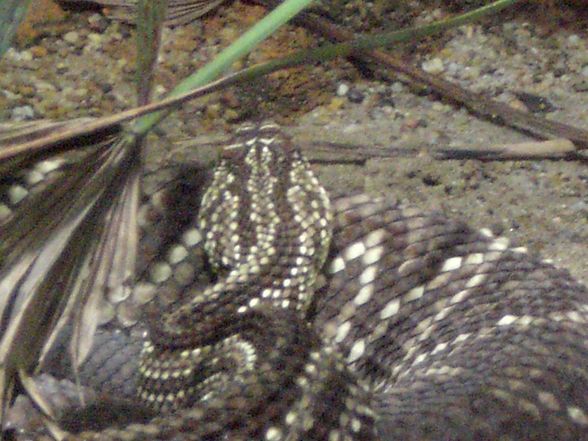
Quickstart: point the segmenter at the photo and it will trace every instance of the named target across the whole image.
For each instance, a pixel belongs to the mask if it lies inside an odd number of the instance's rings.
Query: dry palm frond
[[[96,131],[83,131],[92,121],[79,119],[60,123],[43,121],[0,127],[0,178],[0,194],[3,186],[7,194],[6,203],[0,205],[0,429],[18,382],[46,415],[54,417],[30,379],[66,324],[71,328],[70,350],[71,364],[75,371],[89,353],[100,318],[102,306],[108,304],[108,298],[125,298],[134,281],[138,234],[136,220],[139,202],[141,167],[141,137],[120,133],[120,125],[110,125]],[[166,0],[139,0],[140,62],[138,68],[141,77],[150,78],[157,57],[161,27],[167,4]],[[150,94],[151,81],[140,82],[140,102],[146,103]]]
[[[166,24],[171,25],[179,25],[191,22],[217,7],[226,0],[169,0],[169,3]],[[94,3],[106,6],[113,7],[112,14],[112,18],[130,22],[134,22],[136,16],[135,11],[138,0],[64,0],[70,3]]]
[[[21,143],[80,122],[73,121],[66,123],[42,123],[13,127],[0,133],[0,145],[10,144],[9,150],[16,153],[0,163],[0,181],[14,188],[15,182],[22,181],[20,197],[7,198],[3,217],[0,221],[0,336],[0,417],[4,416],[18,377],[32,373],[59,331],[67,322],[72,324],[73,336],[70,348],[74,366],[81,362],[89,350],[98,319],[97,306],[104,296],[113,290],[127,289],[134,275],[137,234],[136,224],[140,171],[140,155],[135,138],[128,136],[116,137],[111,132],[92,137],[80,137],[64,145],[55,145],[33,151],[18,149]]]
[[[36,394],[28,378],[38,368],[40,360],[65,324],[72,323],[73,334],[71,348],[74,369],[78,366],[90,349],[91,340],[98,322],[95,313],[102,298],[125,296],[113,294],[128,288],[134,276],[137,236],[137,210],[140,173],[140,138],[168,114],[164,110],[146,116],[135,123],[127,133],[117,134],[119,126],[112,127],[113,117],[99,123],[92,122],[42,123],[29,126],[21,125],[0,136],[1,143],[8,146],[0,150],[0,187],[8,187],[9,194],[4,209],[0,198],[0,334],[0,428],[18,382],[32,395]],[[186,99],[188,90],[205,86],[309,4],[312,0],[287,0],[199,72],[188,78],[174,89],[175,100]],[[178,10],[185,14],[194,13],[194,2],[176,2],[172,1],[170,7],[183,6]],[[114,118],[118,122],[137,116],[137,110]],[[32,190],[19,182],[32,185]]]

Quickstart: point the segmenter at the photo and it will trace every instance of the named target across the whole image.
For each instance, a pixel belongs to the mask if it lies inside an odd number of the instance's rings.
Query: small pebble
[[[56,72],[61,75],[62,74],[66,73],[68,71],[68,67],[66,63],[58,63],[56,66]]]
[[[452,109],[452,107],[448,105],[441,102],[435,102],[432,104],[432,108],[435,112],[442,113],[447,113],[451,111]]]
[[[580,44],[582,40],[578,35],[574,34],[573,34],[568,37],[568,44],[573,47],[578,47]]]
[[[357,89],[353,88],[348,92],[347,97],[350,102],[355,103],[362,103],[365,97],[363,93]]]
[[[17,52],[17,54],[18,54],[15,60],[16,61],[32,61],[33,59],[33,54],[28,50],[23,50],[25,51]]]
[[[334,97],[328,105],[328,108],[333,111],[336,111],[341,109],[344,105],[344,101],[342,98],[338,97]]]
[[[395,106],[395,102],[390,92],[380,92],[378,95],[378,105],[384,107],[389,107],[394,108]]]
[[[476,66],[467,66],[463,71],[463,78],[466,79],[471,80],[475,80],[479,78],[480,76],[480,68]]]
[[[89,28],[94,31],[99,33],[103,33],[106,29],[107,28],[109,23],[108,20],[102,15],[97,13],[92,15],[88,18],[88,20]]]
[[[337,96],[342,97],[346,95],[349,91],[349,87],[348,85],[344,83],[340,83],[338,87],[336,92]]]
[[[401,130],[404,131],[409,130],[411,131],[419,127],[426,127],[427,125],[426,121],[422,119],[410,117],[405,120],[402,124]]]
[[[392,92],[396,93],[400,93],[404,90],[404,86],[401,82],[397,81],[391,85],[391,88]]]
[[[102,35],[93,32],[88,35],[88,39],[89,43],[95,47],[100,47],[103,43],[104,38]]]
[[[35,87],[38,92],[43,93],[56,92],[57,90],[55,86],[49,82],[40,80],[35,83]]]
[[[229,89],[221,95],[221,101],[227,106],[234,109],[239,108],[240,104],[240,102],[239,98],[234,91],[235,90]]]
[[[444,67],[443,62],[440,58],[434,58],[431,60],[429,60],[422,63],[422,69],[426,72],[432,74],[438,74],[443,72],[444,71]]]
[[[577,82],[572,85],[573,90],[577,92],[588,92],[588,80],[582,80]]]
[[[40,58],[45,57],[48,53],[47,49],[45,47],[41,46],[34,46],[30,48],[31,55],[35,58]]]
[[[524,92],[514,92],[515,96],[521,101],[530,112],[537,113],[541,112],[543,113],[552,112],[558,108],[547,99],[547,98],[540,96]]]
[[[63,37],[64,41],[65,41],[71,44],[75,44],[79,39],[79,35],[78,33],[74,31],[69,31],[71,32],[67,32]]]
[[[34,110],[31,105],[24,105],[26,106],[21,106],[13,108],[12,111],[12,119],[19,121],[33,119],[35,115]]]
[[[448,65],[447,70],[448,74],[452,76],[457,76],[458,72],[460,71],[461,67],[460,65],[454,62],[450,62]]]
[[[154,96],[159,97],[160,97],[166,94],[167,92],[167,90],[163,85],[159,84],[154,87]]]

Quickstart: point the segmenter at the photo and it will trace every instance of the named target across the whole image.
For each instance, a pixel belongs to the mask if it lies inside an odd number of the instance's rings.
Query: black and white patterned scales
[[[201,204],[199,217],[187,222],[166,219],[166,213],[181,213],[180,204],[197,209],[198,203],[172,198],[164,203],[163,191],[143,209],[147,272],[132,294],[110,307],[105,322],[124,324],[129,315],[121,314],[126,304],[141,305],[156,297],[173,299],[160,315],[149,314],[150,335],[133,381],[123,378],[122,383],[138,381],[141,401],[156,409],[171,410],[148,423],[97,433],[72,435],[71,439],[161,439],[188,440],[192,439],[327,440],[449,440],[588,439],[588,291],[566,273],[485,230],[477,231],[460,222],[390,201],[361,195],[329,200],[299,151],[275,126],[268,125],[244,128],[226,148]],[[117,337],[107,336],[92,354],[81,374],[108,389],[108,381],[117,382],[117,366],[130,363]],[[218,277],[210,283],[197,283],[196,264],[202,261],[203,248]],[[166,225],[176,225],[180,234],[161,233]],[[181,190],[189,196],[193,187],[185,183]]]

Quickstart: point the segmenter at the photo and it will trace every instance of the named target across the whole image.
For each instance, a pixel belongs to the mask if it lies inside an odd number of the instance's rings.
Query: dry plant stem
[[[102,136],[105,131],[109,133],[119,133],[121,129],[120,125],[127,122],[152,112],[165,110],[172,106],[181,104],[192,99],[220,90],[227,86],[238,82],[238,75],[233,74],[210,83],[205,86],[180,95],[126,110],[109,116],[94,119],[90,118],[82,120],[78,119],[55,125],[51,129],[35,132],[39,135],[20,139],[14,139],[12,143],[4,145],[0,152],[0,161],[25,152],[46,151],[79,136]]]
[[[569,140],[564,138],[558,138],[545,141],[536,141],[513,144],[490,146],[481,150],[479,149],[446,149],[436,150],[432,155],[437,159],[467,159],[490,160],[514,160],[537,159],[570,159],[585,160],[585,158],[575,155],[576,151],[574,144]]]
[[[353,56],[363,61],[375,62],[401,75],[406,82],[414,86],[427,88],[449,101],[463,106],[476,115],[487,119],[494,123],[504,125],[529,134],[539,139],[566,138],[573,142],[577,149],[588,149],[588,131],[580,128],[550,120],[521,111],[477,93],[465,89],[444,79],[428,74],[420,69],[409,65],[386,52],[381,50],[373,50],[366,53],[357,53]],[[349,41],[355,37],[353,33],[311,13],[301,13],[296,21],[313,32],[335,42]],[[266,0],[255,0],[258,4],[267,5]]]
[[[407,148],[389,147],[376,147],[358,144],[347,144],[320,142],[308,146],[302,145],[309,159],[313,163],[340,164],[350,164],[363,165],[367,160],[379,158],[387,159],[401,157],[418,157],[425,154],[437,160],[451,160],[472,159],[488,161],[521,160],[529,160],[546,159],[559,160],[563,159],[586,160],[585,158],[575,155],[576,150],[574,144],[567,139],[560,138],[543,141],[534,141],[514,144],[489,146],[481,150],[479,148],[473,149],[462,148],[448,149],[441,149],[437,147],[425,145],[417,150]]]

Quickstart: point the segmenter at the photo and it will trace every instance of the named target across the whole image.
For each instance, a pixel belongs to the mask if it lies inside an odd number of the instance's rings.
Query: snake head
[[[325,259],[331,236],[328,226],[331,217],[330,204],[327,194],[292,138],[283,133],[277,125],[269,123],[256,126],[244,126],[237,130],[231,142],[223,147],[220,161],[213,174],[213,179],[203,198],[199,215],[199,225],[204,237],[204,247],[214,268],[235,268],[247,262],[264,261],[268,254],[280,256],[283,246],[278,243],[284,240],[297,255],[291,255],[294,261],[298,257],[316,267],[320,267]]]
[[[236,130],[235,134],[231,141],[223,147],[220,154],[221,163],[218,169],[227,168],[226,173],[234,178],[234,190],[248,191],[248,189],[239,185],[248,183],[255,184],[267,179],[284,177],[288,175],[288,168],[300,158],[300,153],[293,143],[291,137],[286,134],[276,125],[272,123],[258,125],[245,125]]]

